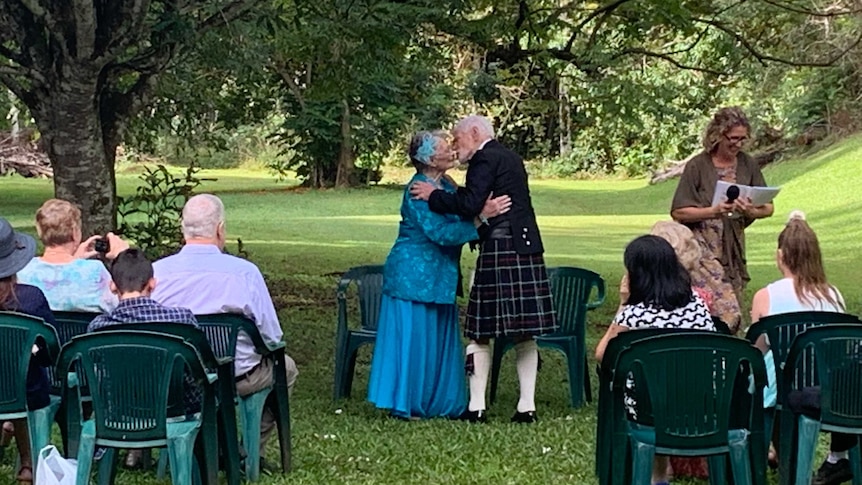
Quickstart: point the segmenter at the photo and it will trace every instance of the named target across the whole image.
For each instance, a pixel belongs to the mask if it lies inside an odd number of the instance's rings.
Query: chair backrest
[[[135,331],[141,331],[164,334],[179,337],[193,346],[198,352],[206,369],[213,370],[218,367],[218,360],[213,351],[205,333],[201,328],[197,328],[193,325],[176,323],[133,323],[101,327],[97,332],[122,330]]]
[[[368,265],[351,268],[343,275],[338,285],[336,293],[339,325],[347,329],[348,321],[348,310],[347,293],[352,282],[356,284],[360,314],[360,324],[363,329],[376,332],[380,311],[383,283],[383,265]]]
[[[630,372],[634,375],[639,399],[648,398],[654,420],[657,446],[681,449],[694,449],[726,446],[731,423],[738,411],[732,408],[741,405],[733,400],[740,374],[754,373],[755,391],[748,404],[751,409],[746,412],[750,432],[762,433],[762,390],[766,384],[765,365],[761,353],[747,341],[711,332],[698,333],[697,338],[692,338],[691,333],[674,333],[636,340],[620,354],[614,377],[614,389],[621,388]]]
[[[243,315],[230,313],[220,313],[216,314],[195,315],[197,320],[207,339],[216,358],[234,358],[236,349],[236,342],[240,333],[247,333],[257,353],[264,355],[268,353],[268,348],[254,322]]]
[[[582,335],[586,327],[586,315],[588,310],[599,307],[605,300],[605,283],[600,275],[590,270],[573,267],[548,267],[548,272],[556,317],[560,326],[557,335]],[[594,287],[597,291],[596,300],[589,300]]]
[[[821,392],[821,422],[833,425],[856,428],[862,428],[862,325],[824,325],[811,328],[798,335],[791,346],[783,373],[779,378],[784,381],[783,389],[786,393],[793,389],[819,385]],[[808,354],[813,354],[813,359],[817,363],[815,372],[810,372],[811,366],[805,367]]]
[[[53,327],[45,323],[42,319],[19,313],[2,311],[0,315],[0,414],[12,415],[19,414],[24,415],[27,410],[26,388],[27,376],[30,361],[32,357],[32,347],[40,340],[44,344],[52,363],[56,361],[59,354],[59,346],[57,334]]]
[[[832,324],[858,324],[862,323],[857,316],[851,314],[831,312],[808,311],[779,314],[764,317],[750,327],[745,337],[754,344],[761,335],[767,335],[772,352],[777,372],[783,368],[791,346],[795,338],[810,328]],[[805,353],[805,357],[799,365],[800,382],[811,382],[816,372],[816,364],[813,358],[813,353],[810,351]],[[778,403],[783,405],[782,381],[778,379]]]
[[[62,346],[76,336],[81,335],[86,333],[88,324],[99,314],[97,313],[61,311],[52,311],[56,324],[55,326]]]
[[[205,371],[199,355],[192,345],[175,336],[147,332],[120,330],[111,330],[82,335],[74,338],[63,349],[57,366],[65,377],[74,362],[81,362],[77,368],[82,370],[90,383],[96,434],[99,439],[122,442],[137,441],[162,440],[167,437],[168,400],[171,384],[177,380],[175,374],[181,363],[198,384],[205,378]]]

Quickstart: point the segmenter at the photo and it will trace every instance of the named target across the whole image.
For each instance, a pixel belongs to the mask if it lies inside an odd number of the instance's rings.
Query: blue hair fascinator
[[[434,137],[430,134],[424,134],[421,145],[416,149],[415,159],[426,165],[431,164],[431,159],[435,153],[435,142]]]

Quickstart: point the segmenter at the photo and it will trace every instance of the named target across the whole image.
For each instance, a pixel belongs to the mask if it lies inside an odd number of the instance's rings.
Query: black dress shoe
[[[473,411],[465,410],[456,420],[467,421],[471,423],[487,423],[487,417],[484,410]]]
[[[523,423],[527,424],[536,422],[538,419],[535,411],[530,411],[526,412],[516,412],[511,419],[511,422],[516,423]]]

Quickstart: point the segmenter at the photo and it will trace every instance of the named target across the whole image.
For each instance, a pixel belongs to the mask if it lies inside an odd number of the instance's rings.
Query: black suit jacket
[[[544,249],[531,202],[526,171],[522,158],[495,140],[489,140],[483,148],[475,153],[469,162],[465,186],[458,188],[457,193],[451,193],[441,190],[434,190],[429,199],[429,206],[434,212],[456,214],[466,219],[473,219],[480,214],[488,197],[492,192],[496,196],[507,195],[511,198],[512,204],[510,211],[489,220],[489,226],[482,226],[479,230],[480,239],[484,240],[492,229],[506,222],[510,224],[516,252],[520,254],[533,254],[542,253]]]

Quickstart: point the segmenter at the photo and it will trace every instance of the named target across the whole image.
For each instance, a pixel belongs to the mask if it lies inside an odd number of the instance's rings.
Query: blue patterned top
[[[52,311],[74,311],[100,313],[109,311],[117,306],[117,297],[110,292],[111,276],[103,264],[96,260],[77,259],[67,263],[46,263],[36,256],[16,275],[19,282],[39,287],[45,295]]]
[[[412,199],[409,190],[410,185],[417,181],[435,182],[423,174],[416,174],[407,185],[402,201],[398,237],[385,263],[383,293],[404,300],[430,303],[455,304],[461,247],[466,242],[479,238],[472,221],[465,221],[454,215],[436,213],[431,211],[426,201]],[[457,188],[442,178],[439,184],[446,192],[455,192]]]

